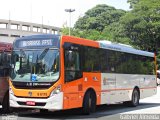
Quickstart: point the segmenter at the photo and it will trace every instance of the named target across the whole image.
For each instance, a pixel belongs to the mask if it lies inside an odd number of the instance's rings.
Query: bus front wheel
[[[95,112],[96,106],[96,96],[94,92],[90,91],[89,91],[85,94],[84,98],[83,103],[82,113],[85,115],[89,115],[91,113]]]

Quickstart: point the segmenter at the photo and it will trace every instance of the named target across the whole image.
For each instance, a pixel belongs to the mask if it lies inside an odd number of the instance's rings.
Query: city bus
[[[9,84],[8,79],[9,81],[10,64],[11,53],[12,45],[13,44],[9,43],[0,42],[0,108],[2,108],[2,111],[5,112],[9,112]]]
[[[13,44],[13,49],[11,59],[11,66],[12,66],[9,92],[10,94],[10,106],[14,108],[26,108],[39,109],[40,112],[49,111],[65,110],[75,108],[81,108],[83,114],[89,114],[96,111],[96,105],[108,104],[123,103],[128,106],[137,106],[139,103],[139,99],[145,98],[156,94],[157,90],[156,79],[156,67],[155,56],[153,53],[139,50],[133,48],[125,45],[107,42],[108,41],[94,41],[70,36],[50,35],[46,35],[36,35],[28,36],[16,39]]]

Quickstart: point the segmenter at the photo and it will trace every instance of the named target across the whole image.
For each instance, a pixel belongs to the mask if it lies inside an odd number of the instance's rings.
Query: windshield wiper
[[[45,56],[49,49],[50,48],[46,48],[40,55],[38,59],[39,60],[41,61]]]

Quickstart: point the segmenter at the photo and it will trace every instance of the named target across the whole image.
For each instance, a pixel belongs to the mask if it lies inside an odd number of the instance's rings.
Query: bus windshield
[[[37,82],[52,82],[56,81],[59,77],[59,50],[57,49],[53,49],[48,48],[44,49],[27,49],[14,50],[12,54],[12,61],[11,59],[12,66],[11,77],[13,81],[24,82],[30,82],[28,81]]]

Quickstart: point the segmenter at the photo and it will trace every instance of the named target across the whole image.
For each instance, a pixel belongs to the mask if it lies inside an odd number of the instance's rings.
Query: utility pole
[[[70,32],[71,24],[71,13],[75,11],[75,9],[65,9],[65,12],[69,12],[69,37],[71,34],[71,30]]]

